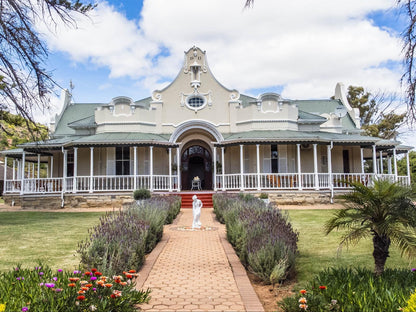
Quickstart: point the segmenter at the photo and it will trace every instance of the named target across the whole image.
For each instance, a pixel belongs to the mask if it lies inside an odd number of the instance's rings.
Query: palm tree
[[[367,187],[359,183],[351,183],[353,191],[344,195],[345,203],[345,209],[338,210],[334,215],[325,225],[325,232],[328,234],[335,229],[346,229],[346,233],[344,234],[340,243],[340,248],[345,244],[356,243],[363,238],[372,237],[373,243],[373,254],[375,265],[375,275],[383,274],[386,261],[389,256],[389,248],[391,243],[397,245],[401,252],[411,257],[416,255],[416,207],[411,199],[412,193],[411,188],[406,188],[386,180],[377,180],[372,187]]]

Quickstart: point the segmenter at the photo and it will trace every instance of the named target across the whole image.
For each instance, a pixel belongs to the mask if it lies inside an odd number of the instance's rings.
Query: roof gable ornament
[[[183,69],[185,74],[190,74],[190,83],[192,88],[196,89],[200,87],[201,83],[201,73],[207,73],[208,70],[206,65],[205,52],[201,50],[195,46],[188,51],[189,52],[185,52],[184,69]]]

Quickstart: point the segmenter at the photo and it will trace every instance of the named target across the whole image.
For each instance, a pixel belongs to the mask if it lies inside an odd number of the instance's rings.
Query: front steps
[[[182,200],[181,208],[192,208],[193,199],[192,201],[193,194],[194,195],[195,195],[202,201],[203,207],[204,208],[211,208],[213,207],[212,196],[215,192],[205,191],[197,191],[193,192],[183,192],[179,194],[181,196]]]

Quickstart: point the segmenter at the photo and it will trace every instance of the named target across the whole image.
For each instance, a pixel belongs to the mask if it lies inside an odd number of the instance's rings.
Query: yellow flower
[[[6,307],[6,304],[0,304],[0,312],[1,312],[5,311]]]

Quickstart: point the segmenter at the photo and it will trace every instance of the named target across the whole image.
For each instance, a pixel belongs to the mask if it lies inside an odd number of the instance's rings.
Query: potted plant
[[[143,203],[143,201],[150,198],[151,196],[151,194],[149,190],[145,189],[138,189],[133,192],[133,197],[137,204],[139,204]]]
[[[267,193],[261,193],[259,196],[259,197],[266,205],[269,204],[269,200],[268,195]]]

